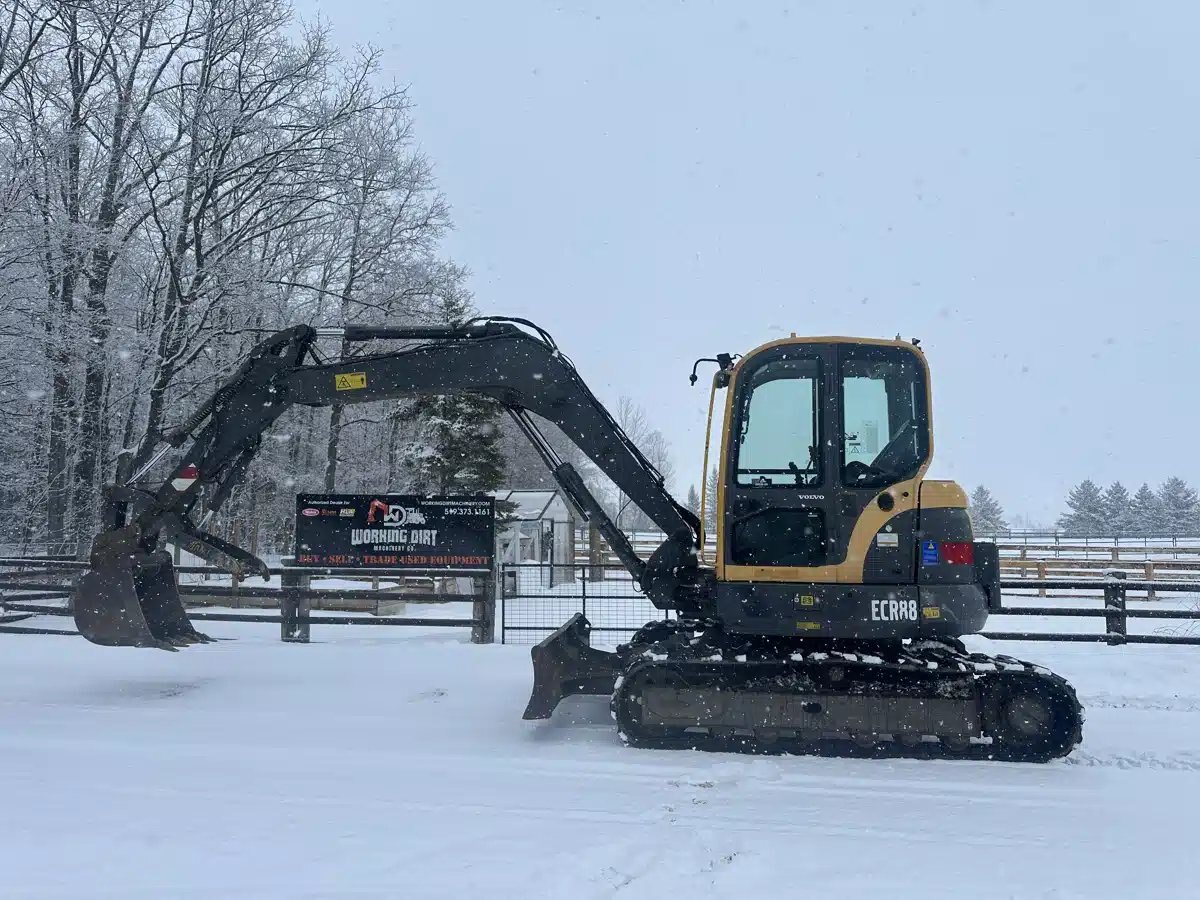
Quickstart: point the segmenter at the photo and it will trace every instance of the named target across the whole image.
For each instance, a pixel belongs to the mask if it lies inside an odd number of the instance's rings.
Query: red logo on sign
[[[320,511],[316,508],[308,507],[310,508],[305,508],[301,511],[304,516],[309,517],[315,517],[320,515]]]

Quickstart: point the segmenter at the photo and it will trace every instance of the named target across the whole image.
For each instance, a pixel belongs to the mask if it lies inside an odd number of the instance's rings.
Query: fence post
[[[498,574],[497,581],[497,593],[500,609],[500,620],[499,627],[500,643],[506,643],[507,602],[508,594],[508,582],[504,564],[500,562],[498,555],[495,570]]]
[[[581,593],[581,613],[586,619],[587,613],[587,590],[588,574],[586,566],[583,571],[583,576],[581,580],[581,584],[582,588]]]
[[[306,592],[309,585],[309,576],[296,570],[284,569],[281,578],[280,603],[281,625],[281,640],[285,642],[308,643],[310,638],[310,602]]]
[[[1037,574],[1039,581],[1045,581],[1047,577],[1047,565],[1045,561],[1037,561]],[[1038,596],[1043,597],[1047,596],[1046,589],[1043,585],[1038,590]]]
[[[1125,572],[1111,571],[1107,573],[1104,595],[1106,630],[1108,639],[1107,644],[1116,645],[1124,644],[1127,630]]]
[[[594,522],[589,522],[589,563],[593,580],[598,581],[604,579],[604,573],[601,567],[603,562],[603,547],[599,530]]]
[[[482,576],[476,576],[474,579],[477,590],[472,606],[472,618],[476,621],[472,627],[471,642],[477,644],[494,643],[496,592],[496,584],[495,569]]]
[[[1156,600],[1155,590],[1152,583],[1155,577],[1154,561],[1147,559],[1144,565],[1144,576],[1146,581],[1151,583],[1147,588],[1147,600]]]

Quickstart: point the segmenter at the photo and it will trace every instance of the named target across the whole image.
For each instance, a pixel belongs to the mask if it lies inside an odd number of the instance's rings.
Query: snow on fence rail
[[[279,610],[274,614],[261,613],[188,611],[191,619],[198,621],[279,623],[282,641],[307,643],[312,625],[470,627],[472,643],[489,643],[494,640],[496,591],[493,574],[472,570],[422,569],[398,574],[395,570],[274,567],[269,572],[278,578],[278,586],[251,587],[235,584],[188,583],[187,576],[210,575],[217,570],[201,566],[180,566],[175,569],[180,576],[179,592],[186,607],[240,604]],[[73,630],[44,628],[27,621],[40,616],[69,616],[74,578],[86,563],[43,558],[0,558],[0,633],[79,634]],[[471,616],[401,616],[388,613],[402,611],[408,604],[423,605],[471,603]],[[470,592],[454,594],[427,590],[404,590],[404,583],[422,579],[467,579],[471,584]],[[359,615],[311,615],[314,609],[351,611]],[[326,583],[325,587],[313,587],[313,581]]]

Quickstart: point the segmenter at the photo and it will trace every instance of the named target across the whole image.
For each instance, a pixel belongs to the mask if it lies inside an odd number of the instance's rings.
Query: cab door
[[[822,569],[829,563],[836,520],[835,496],[828,489],[831,452],[837,448],[827,431],[832,400],[830,378],[837,360],[830,344],[784,343],[762,350],[743,363],[731,388],[728,435],[725,447],[720,510],[723,520],[719,535],[723,563],[748,574],[766,567]],[[834,580],[817,575],[813,580]]]
[[[923,357],[913,348],[892,344],[846,344],[838,347],[835,421],[838,435],[836,552],[847,565],[861,566],[861,579],[866,583],[910,583],[915,580],[917,525],[917,485],[912,481],[927,464],[930,450],[926,376]],[[861,521],[871,532],[868,543],[852,544],[851,537]]]

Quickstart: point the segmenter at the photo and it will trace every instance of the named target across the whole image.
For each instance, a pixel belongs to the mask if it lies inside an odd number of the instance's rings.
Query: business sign
[[[445,568],[486,570],[492,568],[495,542],[495,500],[490,497],[429,497],[388,494],[302,494],[297,497],[295,565],[413,569]]]

